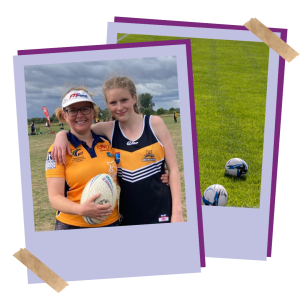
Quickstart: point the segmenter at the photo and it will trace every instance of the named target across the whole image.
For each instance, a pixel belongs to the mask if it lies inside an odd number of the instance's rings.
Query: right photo
[[[224,40],[197,38],[190,38],[192,47],[192,57],[198,150],[202,200],[202,205],[213,206],[240,207],[247,208],[259,208],[261,188],[266,103],[269,55],[269,47],[264,43],[245,41]],[[184,39],[179,37],[118,33],[118,43],[127,43]]]

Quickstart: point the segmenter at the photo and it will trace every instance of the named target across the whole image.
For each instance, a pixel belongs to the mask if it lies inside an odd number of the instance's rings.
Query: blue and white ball
[[[205,190],[203,195],[202,200],[205,205],[214,206],[224,206],[227,204],[228,196],[226,189],[221,185],[217,184],[215,184],[209,187]]]
[[[81,199],[80,203],[82,204],[88,199],[92,196],[96,194],[101,193],[100,197],[95,200],[95,203],[103,205],[106,204],[111,204],[113,208],[116,204],[117,196],[117,188],[115,183],[110,175],[104,173],[95,176],[87,183],[82,193]],[[83,216],[83,219],[89,224],[99,224],[105,220],[99,220],[94,218]]]
[[[232,158],[227,162],[225,166],[225,170],[226,174],[233,176],[241,177],[246,175],[248,171],[248,167],[245,161],[239,158]]]

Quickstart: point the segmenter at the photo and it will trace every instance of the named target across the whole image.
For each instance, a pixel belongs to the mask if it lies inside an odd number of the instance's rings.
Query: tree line
[[[163,108],[159,108],[156,110],[154,110],[155,104],[153,101],[153,96],[149,93],[143,93],[138,96],[139,110],[142,114],[147,115],[153,115],[172,114],[176,111],[178,114],[179,112],[179,108],[175,108],[171,107],[171,108],[167,110]],[[109,121],[111,116],[108,108],[101,110],[99,106],[99,114],[96,118],[96,119],[100,120]],[[35,124],[44,124],[48,121],[45,117],[41,118],[37,117],[35,117],[33,118],[28,119],[28,125],[30,125],[32,121]],[[54,112],[50,118],[50,122],[53,123],[59,123],[59,121],[55,114]]]

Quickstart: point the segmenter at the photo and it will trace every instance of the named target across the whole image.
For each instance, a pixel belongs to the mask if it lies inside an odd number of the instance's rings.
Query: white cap
[[[80,102],[84,102],[87,101],[92,103],[95,104],[95,103],[91,97],[88,93],[82,90],[72,90],[63,98],[62,103],[62,108],[64,108],[72,104]]]

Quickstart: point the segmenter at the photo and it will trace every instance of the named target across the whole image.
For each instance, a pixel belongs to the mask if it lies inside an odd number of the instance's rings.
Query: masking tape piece
[[[13,255],[16,258],[40,278],[57,292],[58,292],[62,291],[65,287],[70,285],[66,282],[49,268],[31,253],[25,248],[21,249]]]
[[[260,39],[288,62],[292,61],[295,57],[299,55],[296,51],[287,44],[274,33],[258,20],[255,18],[251,18],[248,22],[243,25]]]

